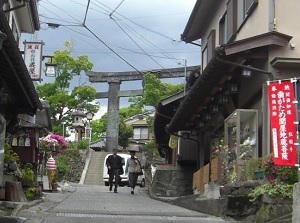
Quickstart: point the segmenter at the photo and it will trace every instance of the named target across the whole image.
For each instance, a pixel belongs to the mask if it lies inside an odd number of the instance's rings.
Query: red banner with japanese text
[[[290,81],[280,81],[268,84],[268,93],[270,113],[271,134],[274,157],[274,163],[278,165],[293,166],[297,163],[297,151],[295,143],[296,143],[296,127],[295,122],[296,116],[295,105],[293,104],[294,98],[294,92],[293,83]]]

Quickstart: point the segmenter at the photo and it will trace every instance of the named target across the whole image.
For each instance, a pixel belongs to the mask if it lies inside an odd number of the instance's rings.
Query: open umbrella
[[[128,152],[129,151],[134,151],[138,152],[142,151],[146,151],[146,148],[142,145],[133,145],[129,147],[127,147]]]

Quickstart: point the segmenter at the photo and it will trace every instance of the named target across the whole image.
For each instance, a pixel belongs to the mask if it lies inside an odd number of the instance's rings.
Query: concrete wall
[[[300,210],[300,183],[296,183],[294,186],[293,193],[293,212],[292,221],[293,223],[297,223],[300,222],[300,212],[296,210]]]

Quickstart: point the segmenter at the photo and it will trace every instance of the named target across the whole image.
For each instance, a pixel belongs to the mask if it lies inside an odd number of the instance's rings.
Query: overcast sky
[[[88,0],[40,0],[39,5],[39,10],[41,25],[41,30],[34,36],[22,35],[27,41],[34,40],[41,40],[45,43],[43,53],[43,55],[53,55],[54,49],[63,49],[63,43],[67,40],[72,42],[72,53],[75,58],[78,55],[88,55],[91,62],[94,64],[93,71],[110,72],[161,69],[174,68],[183,66],[183,61],[187,60],[187,66],[192,66],[199,65],[201,60],[200,55],[200,47],[180,41],[180,36],[183,32],[196,1],[194,0],[91,0],[89,6],[87,14],[86,12]],[[122,90],[137,89],[141,89],[141,82],[124,82],[120,85]],[[92,85],[100,92],[107,91],[108,87],[108,83],[93,83]],[[105,112],[107,105],[107,99],[98,100],[101,105],[101,110]],[[56,29],[50,28],[46,23],[53,23],[62,25]],[[88,77],[84,75],[76,81],[82,83],[88,80]],[[128,99],[121,99],[120,103],[121,107],[125,106]],[[183,83],[184,79],[180,78],[177,80],[171,80],[175,83]],[[44,81],[52,81],[52,80],[43,76]],[[84,23],[86,28],[81,25]]]

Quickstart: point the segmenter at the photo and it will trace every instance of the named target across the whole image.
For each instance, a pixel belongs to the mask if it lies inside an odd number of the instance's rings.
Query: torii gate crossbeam
[[[120,91],[120,85],[122,81],[128,81],[141,80],[143,79],[143,75],[149,72],[155,75],[159,78],[172,78],[183,77],[187,78],[187,74],[199,68],[199,66],[190,66],[192,67],[179,68],[175,68],[159,70],[153,70],[145,71],[137,72],[139,71],[119,72],[93,72],[95,71],[88,72],[89,81],[98,83],[105,82],[109,83],[109,88],[108,92],[100,92],[96,93],[96,99],[104,98],[108,98],[107,122],[106,137],[106,145],[107,151],[111,152],[114,148],[118,148],[119,117],[119,97],[129,97],[134,95],[138,96],[142,95],[143,90],[138,90]]]

